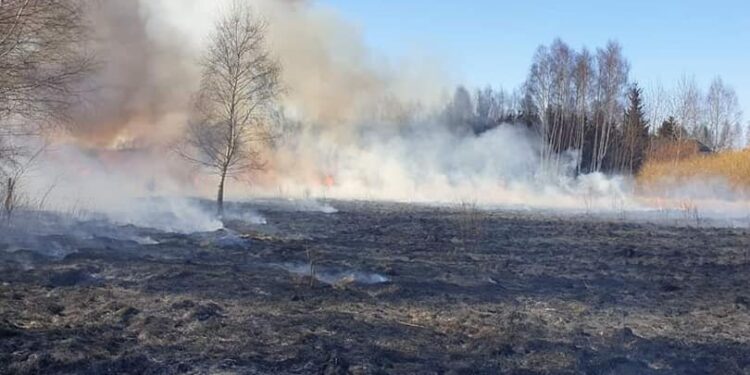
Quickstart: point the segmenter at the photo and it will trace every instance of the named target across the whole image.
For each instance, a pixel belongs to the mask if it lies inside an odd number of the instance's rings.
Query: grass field
[[[719,178],[725,181],[734,190],[741,193],[750,193],[750,148],[738,151],[729,151],[705,155],[695,154],[690,157],[677,160],[652,160],[647,162],[638,175],[638,186],[645,191],[651,191],[660,187],[666,183],[671,185],[714,178]]]

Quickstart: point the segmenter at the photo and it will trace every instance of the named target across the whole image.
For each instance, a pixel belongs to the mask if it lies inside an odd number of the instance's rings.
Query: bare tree
[[[678,82],[676,88],[674,108],[677,121],[689,134],[695,137],[700,134],[700,127],[702,120],[702,115],[703,111],[701,103],[702,99],[702,93],[696,82],[694,77],[690,76],[682,76]]]
[[[529,99],[529,104],[533,105],[533,110],[536,114],[537,131],[541,137],[542,143],[541,162],[546,165],[552,152],[550,137],[550,133],[551,125],[549,119],[549,114],[552,108],[554,77],[554,73],[549,50],[546,46],[539,46],[535,53],[529,75],[525,85],[526,95]]]
[[[266,22],[256,16],[250,8],[236,1],[227,13],[217,22],[203,61],[203,74],[200,90],[195,99],[195,116],[188,128],[186,135],[186,147],[181,149],[181,154],[189,160],[207,168],[218,175],[217,210],[219,215],[223,214],[225,182],[228,177],[264,168],[258,147],[271,139],[271,133],[268,128],[268,110],[280,90],[280,64],[270,55],[266,45]]]
[[[550,139],[554,156],[552,166],[553,170],[557,170],[559,166],[561,152],[570,148],[573,143],[575,130],[574,127],[574,122],[568,120],[574,106],[573,85],[572,86],[575,67],[575,52],[559,38],[554,40],[550,48],[550,55],[553,74],[553,110],[551,122],[552,125],[551,130]]]
[[[576,165],[576,173],[580,173],[583,155],[583,151],[587,118],[590,110],[589,105],[591,100],[591,96],[594,78],[593,63],[593,58],[588,50],[585,47],[580,53],[576,55],[574,73],[575,105],[576,140],[572,148],[579,150]]]
[[[592,162],[592,171],[600,171],[604,165],[604,161],[611,143],[611,137],[616,125],[617,116],[622,112],[622,101],[627,83],[630,65],[623,55],[621,46],[616,42],[610,41],[604,49],[597,50],[598,79],[596,91],[597,95],[597,114],[595,122],[595,133],[593,145]]]
[[[734,147],[741,136],[741,113],[737,96],[734,90],[730,87],[726,85],[720,77],[716,77],[713,81],[708,91],[705,104],[706,122],[707,130],[703,133],[707,136],[702,141],[717,151]]]
[[[92,59],[84,53],[83,45],[86,37],[85,14],[82,2],[75,0],[3,0],[0,4],[0,121],[7,132],[10,120],[27,119],[26,124],[39,124],[48,119],[59,119],[63,117],[75,96],[73,91],[76,83],[92,68]]]
[[[0,5],[0,160],[19,155],[18,144],[13,138],[37,135],[43,126],[64,118],[75,97],[75,86],[92,68],[92,60],[84,51],[87,33],[83,5],[77,0],[1,0]]]
[[[92,59],[85,52],[84,46],[87,40],[87,31],[83,2],[78,0],[0,0],[0,195],[3,209],[8,217],[18,204],[19,194],[19,180],[31,162],[39,153],[29,146],[49,125],[58,124],[67,119],[68,110],[77,98],[76,85],[93,68]]]
[[[644,90],[645,98],[645,108],[647,115],[647,119],[653,124],[660,124],[668,120],[670,116],[674,115],[672,96],[670,90],[669,92],[659,80],[650,85]],[[656,132],[657,129],[651,128],[652,132]]]

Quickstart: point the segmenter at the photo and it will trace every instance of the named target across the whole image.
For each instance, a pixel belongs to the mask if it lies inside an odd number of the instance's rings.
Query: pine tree
[[[658,137],[665,139],[673,140],[677,138],[677,124],[676,119],[671,115],[667,120],[665,120],[659,128],[657,132]]]
[[[648,122],[645,118],[642,96],[642,90],[637,84],[633,84],[628,92],[628,97],[629,105],[626,111],[623,126],[623,158],[621,161],[624,170],[633,174],[637,173],[645,160],[646,150],[648,144],[649,130],[649,126]]]

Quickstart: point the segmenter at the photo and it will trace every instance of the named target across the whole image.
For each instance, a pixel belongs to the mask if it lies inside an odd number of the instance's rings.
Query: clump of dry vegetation
[[[482,219],[480,210],[475,202],[466,202],[462,201],[458,207],[456,219],[457,231],[458,237],[455,242],[456,244],[460,244],[460,249],[465,250],[478,244],[482,233],[481,222]]]
[[[647,160],[650,162],[657,162],[661,163],[666,162],[671,162],[693,158],[701,155],[701,146],[697,141],[689,139],[665,139],[658,137],[651,140],[647,152]]]
[[[665,160],[653,159],[648,161],[638,175],[638,186],[645,191],[652,191],[659,188],[664,183],[678,184],[684,182],[709,178],[719,178],[725,181],[734,190],[738,192],[750,192],[750,148],[739,151],[729,151],[707,155],[695,154],[691,157],[682,159]]]

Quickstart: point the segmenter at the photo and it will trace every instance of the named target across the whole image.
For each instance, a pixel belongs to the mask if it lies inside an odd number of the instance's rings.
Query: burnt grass
[[[334,202],[337,213],[301,211],[270,201],[234,207],[239,210],[251,207],[268,219],[264,226],[229,220],[224,231],[186,235],[125,226],[99,235],[79,235],[71,231],[20,239],[18,230],[5,228],[0,239],[0,373],[171,374],[175,373],[318,374],[750,374],[750,235],[746,229],[681,227],[497,211],[480,211],[470,207],[444,208],[395,204]]]

